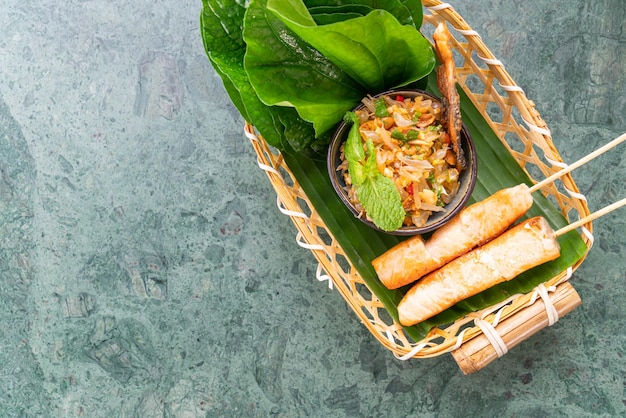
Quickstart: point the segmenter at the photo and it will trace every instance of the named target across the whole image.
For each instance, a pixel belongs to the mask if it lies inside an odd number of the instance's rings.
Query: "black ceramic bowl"
[[[425,225],[420,227],[412,226],[406,226],[394,231],[383,231],[365,217],[359,216],[359,212],[350,201],[346,192],[343,177],[337,167],[341,164],[340,155],[340,148],[347,138],[351,126],[341,121],[332,139],[328,150],[327,167],[333,187],[343,202],[358,219],[373,228],[386,233],[405,236],[422,234],[433,231],[449,221],[465,206],[473,191],[477,176],[477,157],[473,141],[465,125],[463,125],[461,135],[461,143],[466,161],[466,166],[460,174],[460,186],[456,195],[450,203],[445,206],[445,211],[435,212],[429,217]],[[391,90],[373,97],[376,98],[387,95],[395,96],[400,95],[407,98],[411,98],[421,95],[427,96],[441,103],[441,99],[421,90]],[[354,110],[362,109],[364,104],[357,106]]]

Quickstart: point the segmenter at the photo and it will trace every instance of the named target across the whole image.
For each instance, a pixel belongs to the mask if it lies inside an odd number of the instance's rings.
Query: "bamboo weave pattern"
[[[277,194],[277,204],[280,211],[291,218],[298,231],[296,239],[297,244],[311,251],[319,263],[316,275],[319,281],[328,281],[329,288],[336,288],[367,329],[399,359],[434,357],[454,350],[478,335],[486,335],[499,357],[507,353],[507,347],[494,329],[499,323],[540,299],[545,304],[550,326],[558,320],[558,314],[549,300],[549,292],[554,292],[558,285],[566,281],[584,260],[584,256],[573,266],[539,286],[528,294],[516,295],[503,302],[467,316],[444,328],[434,328],[421,342],[410,341],[399,324],[388,315],[384,306],[370,290],[351,264],[340,246],[329,232],[278,152],[272,149],[257,135],[251,125],[246,124],[245,133],[257,153],[259,166],[267,175]],[[533,104],[506,71],[503,64],[488,49],[477,32],[471,29],[450,4],[435,0],[422,0],[425,8],[423,30],[426,35],[441,22],[446,22],[453,32],[461,35],[453,40],[458,83],[487,120],[498,137],[530,177],[548,177],[566,166],[552,142],[550,131]],[[579,191],[571,176],[567,174],[558,181],[542,188],[542,193],[550,197],[570,223],[590,214],[586,199]],[[593,244],[592,225],[590,221],[581,227],[581,234],[588,251]]]

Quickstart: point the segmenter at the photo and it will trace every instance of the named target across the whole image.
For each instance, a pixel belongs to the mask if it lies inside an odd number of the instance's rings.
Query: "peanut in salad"
[[[377,167],[382,174],[392,180],[399,191],[405,213],[404,226],[424,226],[432,213],[445,211],[445,207],[455,196],[459,188],[459,172],[456,166],[457,161],[448,134],[442,127],[443,109],[441,103],[426,96],[407,98],[397,95],[363,99],[364,108],[356,111],[360,125],[359,130],[364,148],[366,140],[371,139],[375,147]],[[343,163],[338,167],[344,179],[349,199],[362,216],[367,216],[355,193],[348,171],[348,163],[345,159],[342,147],[340,157]]]

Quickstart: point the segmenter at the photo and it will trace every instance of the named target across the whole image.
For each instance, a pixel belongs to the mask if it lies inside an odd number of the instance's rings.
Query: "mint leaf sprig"
[[[367,139],[365,150],[360,136],[358,115],[350,111],[344,115],[344,122],[352,124],[344,148],[344,154],[348,164],[348,171],[357,196],[367,215],[377,227],[384,231],[393,231],[402,227],[406,213],[402,205],[400,194],[392,180],[382,174],[378,169],[376,163],[376,151],[371,139]]]

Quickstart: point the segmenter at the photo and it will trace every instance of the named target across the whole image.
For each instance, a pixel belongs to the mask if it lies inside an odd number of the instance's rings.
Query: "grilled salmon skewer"
[[[409,290],[398,305],[399,320],[402,325],[409,326],[423,321],[467,298],[483,291],[495,285],[512,279],[531,268],[560,257],[560,247],[557,241],[557,235],[543,217],[534,217],[517,225],[486,244],[467,253],[424,277]]]
[[[483,244],[504,231],[527,212],[533,204],[533,198],[527,185],[521,184],[514,187],[503,189],[484,199],[465,208],[448,223],[435,231],[427,242],[419,235],[410,238],[396,245],[372,261],[374,267],[381,282],[389,289],[399,288],[415,281],[475,247]]]
[[[459,172],[465,167],[466,163],[463,151],[460,143],[462,124],[460,108],[460,98],[456,88],[456,82],[455,67],[453,59],[452,50],[450,46],[451,35],[444,23],[439,23],[433,35],[433,39],[435,44],[435,51],[441,65],[438,66],[436,71],[437,85],[442,96],[442,100],[444,116],[444,127],[448,132],[450,139],[456,158],[456,167]]]
[[[465,299],[503,282],[513,279],[525,271],[560,257],[560,248],[557,238],[571,231],[626,205],[626,197],[555,231],[550,226],[544,217],[539,216],[528,219],[513,227],[487,243],[457,258],[422,278],[408,291],[398,305],[399,322],[405,326],[417,324],[449,308]]]
[[[411,237],[391,248],[373,260],[372,264],[381,282],[389,289],[396,289],[418,280],[423,276],[441,267],[448,262],[497,236],[524,215],[533,203],[532,194],[559,178],[626,141],[626,132],[618,137],[584,157],[530,187],[523,184],[503,189],[484,199],[466,207],[449,222],[434,232],[427,242],[420,236]]]

